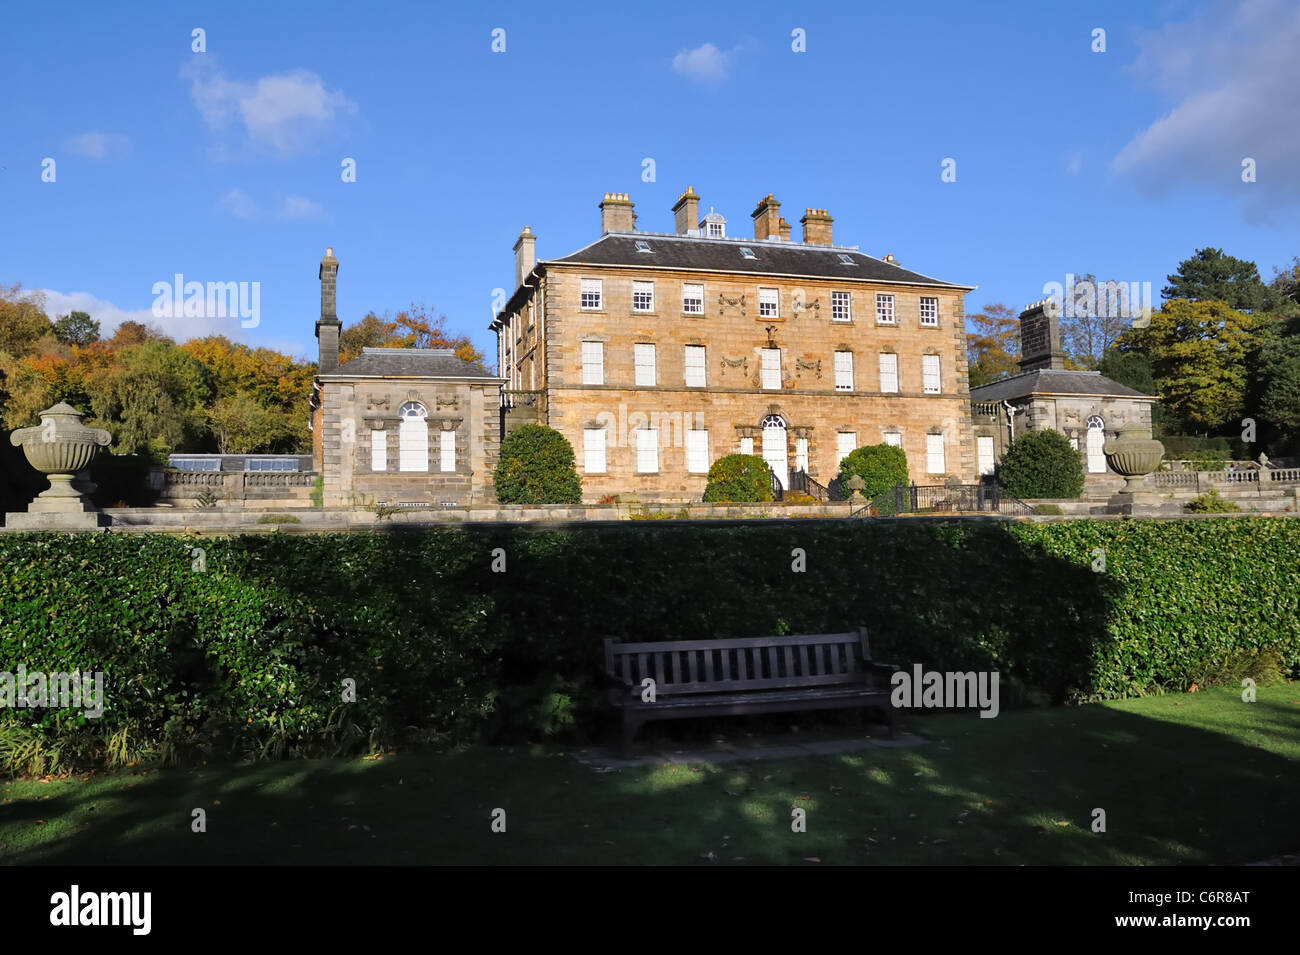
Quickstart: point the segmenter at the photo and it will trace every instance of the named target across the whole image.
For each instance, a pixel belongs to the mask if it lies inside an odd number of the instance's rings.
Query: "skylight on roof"
[[[852,257],[848,254],[844,253],[839,253],[839,260],[841,264],[850,265],[854,265],[855,263]]]
[[[652,253],[652,250],[647,242],[643,240],[637,240],[635,244],[636,251],[640,253]]]
[[[739,250],[743,258],[754,260],[756,260],[756,256],[751,247],[740,247]]]

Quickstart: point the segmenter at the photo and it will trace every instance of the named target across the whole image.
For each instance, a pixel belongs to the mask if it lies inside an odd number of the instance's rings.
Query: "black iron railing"
[[[804,493],[821,502],[841,501],[846,499],[840,489],[838,481],[833,481],[830,486],[824,485],[813,479],[804,470],[798,470],[791,473],[790,482],[790,491]]]
[[[1019,499],[1004,493],[994,482],[970,485],[922,486],[914,485],[898,485],[853,512],[853,516],[888,516],[911,513],[921,514],[966,513],[1037,514],[1034,508]]]

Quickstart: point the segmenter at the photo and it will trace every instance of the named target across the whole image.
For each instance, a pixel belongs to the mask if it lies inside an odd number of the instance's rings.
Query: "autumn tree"
[[[1156,386],[1170,412],[1204,434],[1242,415],[1245,408],[1248,360],[1258,345],[1254,334],[1264,319],[1232,309],[1221,301],[1196,302],[1178,299],[1166,302],[1161,309],[1152,314],[1149,327],[1129,329],[1119,341],[1119,351],[1143,353],[1149,361]]]
[[[979,314],[967,316],[968,331],[966,336],[970,387],[976,387],[1017,373],[1019,353],[1019,322],[1016,312],[1010,307],[1000,303],[987,304]]]
[[[126,454],[143,453],[162,460],[169,452],[196,446],[206,431],[207,421],[206,408],[211,398],[210,377],[204,367],[189,354],[167,341],[154,341],[122,350],[106,375],[89,384],[92,409],[101,427],[108,429],[114,436],[113,452]]]
[[[16,358],[37,352],[43,340],[51,338],[55,331],[44,309],[44,296],[38,292],[23,292],[20,283],[7,287],[0,286],[0,352]]]
[[[482,365],[485,354],[474,346],[468,335],[453,335],[447,328],[447,317],[425,306],[413,304],[390,318],[387,312],[382,318],[371,311],[358,322],[343,329],[340,335],[340,363],[345,362],[360,355],[363,347],[391,347],[451,349],[459,359]]]
[[[111,348],[125,348],[143,344],[153,341],[171,341],[162,331],[150,325],[132,320],[127,320],[119,324],[108,343]]]

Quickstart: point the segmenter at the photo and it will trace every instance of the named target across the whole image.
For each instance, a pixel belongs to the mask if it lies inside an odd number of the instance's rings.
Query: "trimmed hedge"
[[[575,455],[571,444],[560,432],[543,425],[525,424],[510,432],[501,442],[499,457],[494,474],[494,486],[497,499],[502,504],[552,504],[581,503],[581,482],[576,470]]]
[[[656,526],[656,522],[549,532],[509,526],[447,529],[394,529],[391,533],[203,539],[152,535],[0,535],[0,670],[105,671],[108,708],[97,721],[54,709],[0,709],[0,760],[11,766],[68,768],[106,762],[346,753],[411,737],[449,741],[545,736],[576,721],[591,729],[603,714],[598,686],[604,636],[646,640],[838,631],[868,624],[879,659],[941,670],[996,669],[1001,673],[1004,703],[1085,701],[1181,689],[1242,656],[1274,654],[1293,670],[1300,661],[1300,521],[1269,518],[1225,518],[1217,520],[1029,523],[900,520]],[[807,551],[808,573],[791,573],[793,547]],[[1105,573],[1091,572],[1097,547],[1105,549]],[[342,702],[347,679],[356,680],[356,702]]]
[[[847,491],[849,479],[855,474],[861,476],[864,482],[862,493],[867,500],[872,500],[892,490],[898,485],[906,486],[909,482],[909,471],[905,452],[901,447],[881,444],[856,448],[847,455],[840,464],[839,479],[841,488]]]
[[[709,469],[703,500],[709,502],[754,503],[772,501],[771,468],[761,456],[741,454],[730,454],[717,459]]]
[[[1014,439],[995,468],[997,482],[1005,492],[1019,498],[1046,498],[1065,499],[1078,498],[1082,492],[1085,482],[1081,452],[1070,445],[1069,441],[1061,432],[1048,428],[1023,433]]]

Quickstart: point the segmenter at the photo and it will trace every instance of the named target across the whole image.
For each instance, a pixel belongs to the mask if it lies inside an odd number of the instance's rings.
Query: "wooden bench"
[[[866,627],[850,633],[636,643],[623,643],[611,637],[605,640],[605,670],[611,681],[610,702],[622,710],[624,755],[629,754],[636,731],[645,723],[656,720],[761,713],[871,707],[882,714],[891,739],[895,732],[894,709],[890,703],[889,676],[899,667],[872,662]],[[647,700],[645,680],[653,680],[654,702]]]

